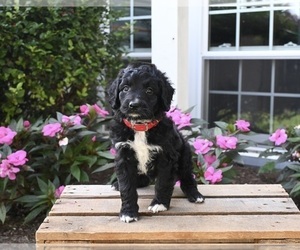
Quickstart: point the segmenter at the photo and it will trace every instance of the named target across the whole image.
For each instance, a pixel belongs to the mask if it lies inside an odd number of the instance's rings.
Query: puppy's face
[[[127,117],[134,119],[152,119],[155,115],[158,109],[159,91],[160,90],[159,85],[158,79],[155,79],[146,73],[142,73],[133,70],[126,73],[125,74],[122,81],[119,86],[119,91],[120,111]]]
[[[165,75],[156,69],[155,65],[151,64],[133,64],[135,65],[130,65],[126,68],[120,71],[119,75],[108,89],[109,99],[113,109],[118,111],[124,117],[137,120],[142,120],[157,119],[161,114],[169,109],[174,91]]]

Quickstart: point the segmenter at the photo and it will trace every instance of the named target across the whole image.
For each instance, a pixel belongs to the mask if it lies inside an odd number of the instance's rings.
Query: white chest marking
[[[138,162],[138,167],[139,171],[143,173],[147,173],[147,164],[152,158],[154,154],[154,152],[157,152],[161,150],[160,146],[151,145],[147,143],[146,132],[135,132],[134,139],[134,141],[127,142],[134,151],[135,151]]]

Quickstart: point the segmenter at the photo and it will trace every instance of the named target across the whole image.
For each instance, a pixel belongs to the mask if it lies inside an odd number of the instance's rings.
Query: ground
[[[14,214],[11,214],[8,219],[4,225],[0,225],[0,243],[35,243],[35,233],[39,226],[45,218],[45,215],[40,216],[32,222],[23,226],[22,221],[22,215],[19,211]],[[234,180],[234,184],[272,184],[276,183],[276,174],[272,174],[258,175],[258,167],[253,167],[237,166],[235,167],[237,174]],[[104,179],[100,184],[106,183],[108,176],[105,174]],[[299,206],[300,202],[298,201],[297,205]]]

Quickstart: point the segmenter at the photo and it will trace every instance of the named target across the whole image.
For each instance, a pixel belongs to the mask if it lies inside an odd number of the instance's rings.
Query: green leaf
[[[77,181],[80,181],[80,176],[81,172],[79,166],[78,168],[78,164],[81,164],[78,162],[74,162],[71,166],[70,168],[71,174],[75,177]]]
[[[108,163],[96,169],[92,172],[94,174],[95,173],[104,171],[111,168],[115,167],[115,163]]]
[[[15,200],[18,202],[25,203],[35,203],[39,201],[40,199],[35,195],[26,195],[22,196]]]
[[[222,135],[222,131],[219,127],[215,127],[214,130],[214,136],[221,135]]]
[[[266,164],[259,168],[258,174],[262,174],[274,172],[275,171],[275,167],[276,165],[275,161],[269,161],[271,162],[267,162]]]
[[[115,156],[113,155],[108,151],[104,152],[102,151],[98,151],[97,153],[98,155],[107,159],[111,159],[111,160],[115,159]]]
[[[38,207],[33,210],[25,217],[24,224],[25,224],[31,221],[37,217],[41,212],[45,211],[49,208],[48,205],[45,205]]]
[[[2,223],[3,224],[4,224],[6,217],[6,212],[7,214],[6,208],[3,201],[2,203],[1,201],[0,206],[0,220]]]
[[[300,178],[300,173],[298,173],[290,175],[291,178]]]
[[[218,127],[224,130],[226,130],[228,125],[228,123],[220,121],[215,121],[217,122],[214,122]]]
[[[43,193],[47,193],[48,187],[47,183],[46,183],[39,178],[37,176],[37,179],[38,185],[40,189]]]
[[[290,193],[292,197],[293,196],[299,196],[300,194],[300,182],[298,182],[293,188]]]
[[[290,164],[287,166],[288,168],[297,172],[300,172],[300,164],[294,163],[292,164]]]

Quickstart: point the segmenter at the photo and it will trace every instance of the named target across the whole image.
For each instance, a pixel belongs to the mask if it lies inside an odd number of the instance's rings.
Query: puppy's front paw
[[[154,212],[152,213],[157,213],[162,211],[166,211],[168,209],[162,204],[156,204],[152,206],[150,205],[148,208],[148,210]]]
[[[128,223],[136,221],[138,221],[138,218],[137,217],[133,217],[126,215],[121,215],[120,218],[121,221]]]
[[[205,199],[199,192],[197,192],[193,194],[189,196],[188,195],[188,200],[191,202],[198,203],[202,203],[206,200]]]

